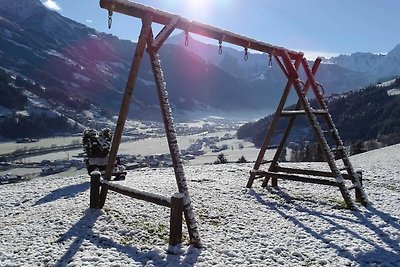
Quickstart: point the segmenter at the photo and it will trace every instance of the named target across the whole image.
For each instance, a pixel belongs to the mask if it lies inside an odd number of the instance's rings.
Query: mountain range
[[[39,92],[21,88],[31,104],[34,98],[48,103],[47,109],[57,110],[61,114],[80,125],[86,125],[87,121],[73,114],[88,114],[86,119],[90,119],[95,114],[108,114],[110,118],[118,112],[136,43],[126,40],[121,40],[110,34],[102,33],[64,17],[59,14],[44,7],[40,0],[3,0],[0,9],[0,67],[13,78],[17,76],[43,89]],[[286,79],[275,62],[270,68],[267,54],[250,53],[248,62],[243,60],[243,52],[230,47],[223,47],[222,55],[218,54],[218,45],[206,44],[189,37],[189,44],[186,48],[183,33],[171,37],[160,51],[164,71],[174,116],[178,119],[185,119],[197,116],[212,115],[220,115],[241,118],[253,118],[268,114],[273,111],[281,95]],[[328,59],[324,59],[316,79],[323,84],[327,94],[344,92],[362,87],[400,74],[400,45],[385,55],[377,55],[370,53],[357,53]],[[144,56],[129,114],[130,118],[156,120],[160,119],[158,100],[148,58]],[[29,115],[29,107],[25,106],[14,106],[12,110],[0,105],[2,118],[23,111]],[[2,86],[0,93],[3,94],[6,89]]]

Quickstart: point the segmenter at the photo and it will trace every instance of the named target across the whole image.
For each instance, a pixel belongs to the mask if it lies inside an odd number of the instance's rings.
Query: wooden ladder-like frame
[[[253,169],[248,180],[247,187],[251,188],[255,179],[262,177],[264,178],[262,186],[266,187],[270,178],[272,178],[272,186],[277,187],[277,179],[283,179],[334,186],[338,187],[348,208],[354,209],[355,207],[349,193],[350,188],[356,190],[356,198],[363,206],[367,205],[368,201],[361,182],[361,175],[355,172],[353,167],[346,153],[345,148],[328,110],[328,108],[323,98],[323,94],[319,89],[320,85],[316,82],[314,77],[320,65],[321,59],[317,58],[311,70],[305,57],[298,57],[293,63],[289,56],[283,52],[280,58],[275,55],[275,58],[288,80],[281,99],[271,122]],[[306,115],[309,122],[323,153],[324,157],[330,168],[330,172],[290,168],[286,168],[279,166],[279,159],[285,147],[294,124],[295,118],[300,115]],[[275,147],[276,151],[272,160],[268,161],[270,164],[268,171],[263,171],[259,169],[264,160],[265,152],[270,146],[271,141],[277,134],[281,135],[279,144]],[[334,141],[336,150],[339,154],[345,167],[344,170],[348,173],[342,173],[337,166],[332,149],[329,145],[325,134],[329,134]],[[288,96],[293,86],[299,99],[294,110],[286,111],[284,108]],[[312,108],[309,101],[306,96],[310,86],[319,108],[317,109]],[[279,121],[281,117],[289,117],[286,127],[283,131],[277,129]],[[302,65],[307,77],[307,82],[303,83],[299,78],[299,66]],[[327,126],[327,130],[322,130],[318,117],[322,118]],[[351,180],[352,186],[347,188],[344,179]],[[333,179],[321,179],[317,177],[328,177]]]

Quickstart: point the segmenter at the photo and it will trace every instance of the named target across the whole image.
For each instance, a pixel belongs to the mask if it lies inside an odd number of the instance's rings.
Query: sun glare
[[[185,12],[190,19],[204,21],[202,20],[207,20],[207,18],[209,18],[213,11],[213,0],[187,0],[189,1],[185,1],[185,5],[184,8]]]

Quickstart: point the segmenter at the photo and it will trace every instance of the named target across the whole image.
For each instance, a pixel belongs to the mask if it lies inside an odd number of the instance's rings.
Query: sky
[[[400,43],[400,38],[398,32],[400,28],[400,20],[398,16],[400,9],[400,0],[353,0],[349,1],[341,0],[304,0],[300,1],[292,0],[140,0],[136,2],[217,27],[261,41],[294,50],[303,52],[309,57],[322,56],[327,57],[358,52],[387,53]],[[107,11],[100,8],[98,0],[41,0],[47,7],[58,12],[64,16],[84,24],[99,31],[113,34],[123,39],[128,39],[136,42],[140,31],[141,21],[136,18],[131,18],[125,15],[114,13],[112,28],[107,29]],[[214,40],[208,40],[209,43],[218,43]]]

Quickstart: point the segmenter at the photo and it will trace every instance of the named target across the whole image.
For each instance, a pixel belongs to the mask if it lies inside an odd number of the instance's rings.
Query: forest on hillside
[[[0,106],[10,111],[0,114],[0,135],[9,138],[36,137],[44,137],[51,136],[58,133],[74,133],[81,130],[76,122],[72,124],[66,116],[52,112],[48,113],[45,109],[38,109],[31,106],[28,95],[32,94],[48,102],[49,106],[47,110],[52,111],[57,108],[52,104],[52,100],[57,99],[62,100],[67,108],[76,110],[78,112],[91,105],[83,101],[73,101],[62,92],[55,90],[46,90],[40,85],[23,78],[18,75],[12,75],[0,68]]]
[[[376,142],[383,146],[400,143],[400,94],[389,94],[388,91],[394,89],[400,89],[400,78],[396,78],[394,82],[389,85],[380,84],[368,86],[358,91],[353,91],[338,95],[332,95],[326,99],[329,111],[338,130],[342,139],[346,145],[355,147],[356,143],[364,146],[372,142]],[[238,139],[248,139],[257,146],[261,146],[273,116],[274,115],[270,115],[258,121],[246,123],[238,129],[237,133]],[[310,143],[315,143],[315,139],[308,122],[307,118],[298,116],[289,138],[289,142],[294,142],[304,149]],[[283,117],[279,123],[279,129],[286,128],[285,120]],[[312,106],[316,106],[315,100],[310,100]],[[288,110],[294,109],[294,105],[286,108]]]

